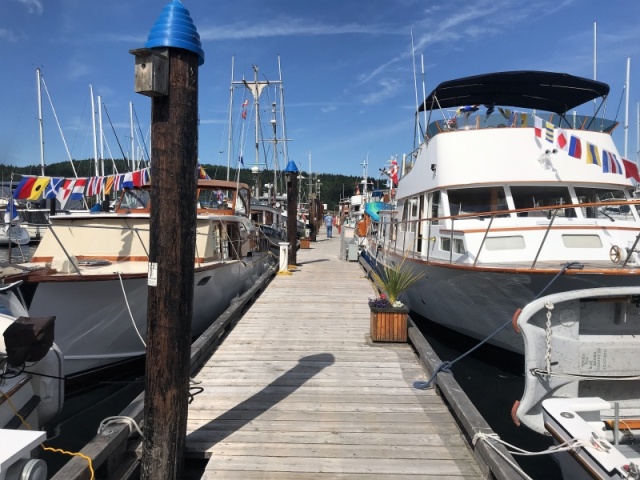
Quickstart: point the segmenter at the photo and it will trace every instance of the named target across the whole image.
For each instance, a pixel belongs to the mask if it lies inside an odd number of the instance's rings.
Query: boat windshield
[[[137,210],[149,209],[150,198],[150,194],[149,190],[145,189],[125,189],[124,193],[119,206],[118,209]]]
[[[461,130],[476,130],[494,128],[534,128],[534,113],[515,111],[509,109],[497,108],[490,113],[482,112],[474,106],[473,113],[456,111],[449,119],[432,121],[427,128],[426,139],[431,138],[437,134],[443,132]],[[535,115],[551,123],[557,128],[592,131],[610,133],[614,130],[618,123],[612,120],[582,115],[568,115],[563,118],[556,114],[537,112]]]
[[[232,208],[234,201],[235,191],[230,189],[224,189],[219,188],[215,189],[199,189],[197,201],[198,203],[198,208],[207,209],[228,209]]]

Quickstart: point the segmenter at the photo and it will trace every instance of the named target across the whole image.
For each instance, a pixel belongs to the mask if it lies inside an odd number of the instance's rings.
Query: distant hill
[[[299,189],[302,202],[306,202],[310,189],[315,195],[320,189],[320,201],[328,206],[328,210],[337,210],[341,198],[347,198],[355,194],[356,187],[360,185],[361,177],[333,174],[313,173],[310,186],[308,172],[302,171],[301,185]],[[40,175],[41,167],[37,165],[18,167],[0,164],[0,181],[9,182],[13,174],[13,180],[17,183],[23,175]],[[274,170],[262,170],[259,174],[259,178],[255,178],[250,168],[240,168],[239,173],[239,181],[253,187],[257,180],[265,189],[264,185],[274,181]],[[74,172],[70,162],[61,162],[47,165],[45,169],[46,176],[69,177],[75,177]],[[92,159],[74,161],[74,166],[78,177],[86,177],[95,176],[95,165]],[[114,173],[123,173],[130,170],[128,163],[123,160],[105,161],[105,175],[110,175]],[[220,165],[202,164],[202,166],[211,178],[222,179],[227,179],[227,166]],[[369,182],[377,188],[384,188],[386,179],[375,179],[370,177]],[[235,180],[238,170],[232,168],[229,172],[229,179]],[[279,185],[283,185],[282,172],[278,172],[276,177]],[[284,188],[280,187],[279,192]]]

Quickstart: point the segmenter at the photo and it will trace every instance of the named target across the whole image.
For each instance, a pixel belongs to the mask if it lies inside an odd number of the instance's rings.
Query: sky
[[[309,0],[235,1],[182,0],[200,35],[206,61],[199,69],[199,162],[234,167],[240,152],[247,168],[255,161],[254,131],[240,116],[242,92],[234,88],[233,139],[229,149],[229,107],[232,80],[254,80],[253,65],[257,66],[260,80],[282,81],[288,158],[306,172],[376,176],[392,157],[400,158],[414,148],[414,123],[416,104],[442,81],[484,73],[514,70],[543,70],[563,72],[607,82],[612,88],[606,105],[606,117],[621,121],[613,136],[622,155],[627,141],[627,158],[637,161],[637,105],[640,100],[640,0],[451,0],[436,2],[425,0]],[[144,47],[149,32],[169,0],[0,0],[0,164],[19,166],[40,165],[41,155],[36,68],[42,75],[42,118],[45,165],[94,157],[94,129],[92,119],[92,94],[96,112],[101,104],[104,158],[131,157],[130,104],[134,112],[134,159],[149,149],[151,99],[134,92],[134,57],[128,51]],[[273,92],[259,102],[262,119],[269,119]],[[628,58],[630,63],[629,109],[625,91]]]

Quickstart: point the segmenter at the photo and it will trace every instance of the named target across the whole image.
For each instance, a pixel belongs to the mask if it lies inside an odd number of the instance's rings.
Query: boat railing
[[[386,227],[392,229],[389,235],[379,237],[381,246],[414,258],[423,256],[429,261],[431,254],[431,244],[436,241],[433,231],[433,226],[438,226],[441,236],[448,234],[449,263],[454,263],[454,254],[455,246],[454,238],[464,234],[464,230],[456,227],[456,223],[472,220],[488,221],[483,233],[483,237],[474,258],[473,264],[475,267],[486,244],[486,240],[494,227],[497,229],[505,227],[503,222],[494,222],[495,219],[516,217],[522,220],[521,227],[525,228],[530,225],[525,222],[527,218],[534,219],[539,227],[541,221],[548,222],[530,268],[535,268],[542,250],[546,244],[551,230],[559,217],[565,220],[564,227],[577,220],[582,224],[585,220],[590,222],[605,219],[611,223],[621,220],[631,220],[636,223],[639,233],[629,251],[634,252],[640,240],[640,223],[637,218],[640,199],[611,199],[604,201],[498,210],[405,220],[394,219]],[[577,218],[576,209],[581,210],[583,218]],[[627,256],[622,265],[624,269],[631,256]],[[427,230],[426,237],[419,232]],[[631,211],[635,206],[636,214]],[[422,248],[427,241],[427,248]]]
[[[564,117],[553,114],[542,112],[535,113],[515,111],[498,108],[491,114],[482,113],[470,115],[463,114],[447,119],[433,121],[428,125],[425,136],[427,141],[439,133],[457,131],[479,130],[499,128],[534,128],[534,117],[538,117],[552,124],[556,128],[563,128],[571,130],[582,130],[606,133],[611,133],[619,123],[615,121],[586,115],[571,115]]]

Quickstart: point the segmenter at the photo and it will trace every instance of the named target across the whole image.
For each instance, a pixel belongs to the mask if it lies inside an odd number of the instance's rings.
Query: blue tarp
[[[365,213],[370,216],[372,220],[376,222],[380,220],[379,212],[385,210],[393,210],[393,205],[383,202],[368,202],[365,206]]]

